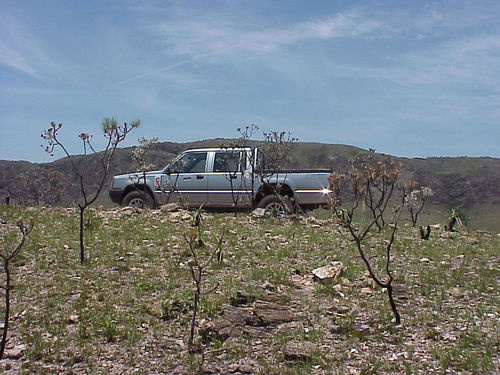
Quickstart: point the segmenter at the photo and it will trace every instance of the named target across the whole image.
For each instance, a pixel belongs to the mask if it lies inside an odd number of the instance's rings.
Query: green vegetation
[[[401,328],[391,324],[392,315],[385,294],[367,278],[354,245],[326,213],[322,220],[313,217],[279,221],[252,218],[248,213],[235,218],[232,214],[205,214],[201,234],[208,243],[225,228],[223,260],[205,269],[206,290],[218,285],[217,289],[201,298],[197,320],[200,326],[219,317],[225,306],[240,294],[249,297],[247,306],[252,306],[253,299],[269,301],[290,308],[295,318],[290,322],[262,327],[250,327],[261,335],[247,333],[226,339],[215,336],[203,336],[204,356],[189,352],[187,346],[195,288],[190,272],[190,251],[183,236],[192,234],[193,212],[180,211],[89,208],[87,240],[88,261],[79,266],[74,260],[80,246],[75,234],[78,229],[77,208],[25,208],[17,206],[0,206],[0,221],[9,224],[35,217],[36,223],[21,252],[12,265],[12,319],[9,331],[10,345],[26,345],[21,360],[8,359],[0,362],[1,369],[21,373],[171,373],[175,369],[193,373],[202,368],[216,372],[244,366],[257,374],[370,373],[414,374],[421,372],[448,373],[493,373],[500,370],[499,341],[500,292],[498,276],[500,269],[500,238],[462,229],[457,233],[434,230],[429,241],[421,241],[409,222],[401,226],[393,246],[394,284],[399,286],[396,296],[402,320]],[[313,280],[311,270],[340,260],[346,269],[339,281],[323,282]],[[305,360],[289,359],[284,348],[290,343],[308,344],[315,348]],[[5,246],[17,238],[2,236]],[[1,225],[3,235],[6,224]]]

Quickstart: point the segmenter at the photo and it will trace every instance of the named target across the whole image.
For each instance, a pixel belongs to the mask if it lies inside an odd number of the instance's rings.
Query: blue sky
[[[500,1],[295,1],[291,0],[177,1],[13,1],[5,0],[0,4],[0,159],[42,161],[53,160],[42,150],[40,134],[53,121],[65,123],[60,137],[73,153],[83,152],[77,135],[83,131],[94,133],[97,147],[102,147],[100,124],[104,117],[116,117],[120,122],[141,119],[143,126],[130,135],[127,145],[137,144],[137,137],[158,137],[160,141],[183,142],[218,137],[237,137],[236,128],[254,123],[262,130],[288,130],[301,141],[348,144],[398,156],[417,157],[442,156],[500,156]]]

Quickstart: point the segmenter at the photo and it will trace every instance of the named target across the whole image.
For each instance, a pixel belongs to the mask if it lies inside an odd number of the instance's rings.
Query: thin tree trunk
[[[85,207],[79,205],[80,211],[80,260],[81,264],[83,264],[85,259],[84,238],[84,213]]]
[[[7,341],[7,337],[9,324],[10,306],[10,281],[9,260],[5,258],[4,265],[4,270],[6,274],[5,297],[5,303],[4,324],[3,331],[0,346],[0,359],[2,359],[4,354],[5,348]]]
[[[386,287],[388,294],[389,299],[391,307],[392,310],[395,318],[395,324],[398,325],[401,323],[401,318],[396,306],[393,296],[393,290],[392,285],[390,282]]]
[[[192,350],[196,320],[199,301],[201,292],[198,284],[197,282],[197,287],[196,289],[194,303],[192,321],[191,319],[190,336],[188,342],[188,347],[190,351]]]

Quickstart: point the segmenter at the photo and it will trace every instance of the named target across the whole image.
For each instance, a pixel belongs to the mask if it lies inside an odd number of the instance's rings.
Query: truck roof
[[[207,148],[189,149],[184,151],[181,153],[192,152],[208,152],[227,151],[234,151],[249,150],[253,149],[250,147],[211,147]]]

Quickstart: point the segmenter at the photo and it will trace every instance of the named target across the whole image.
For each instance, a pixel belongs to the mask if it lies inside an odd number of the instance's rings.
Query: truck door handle
[[[230,179],[237,179],[237,176],[235,175],[230,175]]]
[[[205,178],[204,177],[203,175],[202,175],[197,175],[196,178],[200,180]]]

